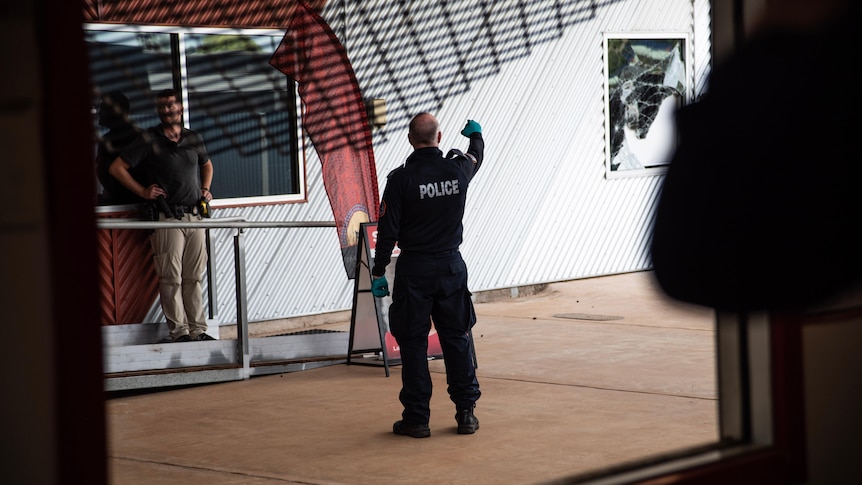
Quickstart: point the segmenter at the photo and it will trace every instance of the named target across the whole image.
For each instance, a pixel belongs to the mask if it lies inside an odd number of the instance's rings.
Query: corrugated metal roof
[[[145,25],[156,25],[245,28],[279,28],[287,25],[293,13],[296,0],[257,0],[253,2],[240,2],[228,0],[129,0],[119,1],[97,0],[83,0],[84,22],[140,24]],[[327,1],[324,0],[306,2],[318,11],[322,10]]]

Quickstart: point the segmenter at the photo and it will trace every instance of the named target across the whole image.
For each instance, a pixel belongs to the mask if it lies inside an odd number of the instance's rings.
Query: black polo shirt
[[[161,186],[167,193],[166,199],[170,205],[195,205],[201,196],[200,167],[210,160],[202,136],[195,131],[183,128],[180,142],[176,143],[168,139],[164,134],[162,125],[149,128],[119,155],[132,167],[140,167],[146,174],[148,179]]]

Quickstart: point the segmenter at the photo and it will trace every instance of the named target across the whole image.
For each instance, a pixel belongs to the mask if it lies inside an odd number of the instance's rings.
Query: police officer
[[[468,186],[483,162],[484,144],[480,124],[470,119],[460,134],[471,139],[467,153],[452,149],[445,158],[438,145],[442,137],[437,120],[429,113],[422,113],[411,119],[407,141],[415,148],[404,165],[389,174],[380,206],[376,250],[372,272],[372,293],[379,298],[389,294],[385,271],[396,241],[401,249],[393,287],[393,300],[389,310],[390,329],[400,348],[402,367],[402,387],[399,398],[403,406],[402,419],[394,423],[393,433],[418,438],[430,436],[429,420],[432,383],[427,360],[428,337],[433,320],[444,356],[449,395],[456,408],[457,430],[459,434],[473,434],[479,427],[479,421],[473,414],[480,392],[473,361],[469,331],[475,323],[475,314],[467,284],[467,269],[458,249],[462,240],[462,223]]]

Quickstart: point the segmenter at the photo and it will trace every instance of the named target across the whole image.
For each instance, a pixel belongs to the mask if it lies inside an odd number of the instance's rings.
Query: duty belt
[[[416,252],[406,251],[402,250],[402,256],[425,257],[443,257],[460,253],[458,248],[437,252]]]
[[[200,211],[198,205],[175,205],[167,204],[163,201],[156,200],[147,204],[148,214],[145,214],[145,218],[150,218],[147,220],[158,220],[158,214],[161,213],[169,218],[173,217],[179,219],[185,214],[199,215]]]
[[[199,209],[197,205],[192,205],[188,206],[182,205],[178,205],[174,206],[171,206],[172,210],[175,215],[189,214],[196,215],[199,213]]]

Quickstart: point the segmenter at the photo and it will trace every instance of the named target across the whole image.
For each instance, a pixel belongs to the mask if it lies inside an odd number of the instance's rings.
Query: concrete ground
[[[706,309],[672,302],[662,295],[648,271],[550,284],[539,294],[476,304],[478,321],[474,334],[482,396],[475,409],[481,428],[475,435],[456,435],[453,406],[447,397],[443,360],[430,361],[434,382],[430,438],[417,439],[391,434],[392,423],[400,418],[400,366],[392,366],[387,378],[382,367],[342,364],[298,372],[255,377],[248,380],[110,397],[107,401],[109,472],[113,484],[129,485],[192,484],[223,485],[432,483],[439,484],[539,484],[718,440],[713,313]]]

